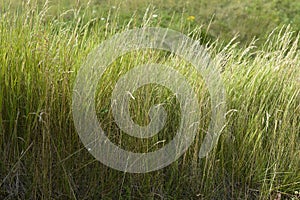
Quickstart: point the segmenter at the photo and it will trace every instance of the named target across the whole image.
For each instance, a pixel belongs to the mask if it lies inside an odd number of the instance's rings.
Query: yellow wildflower
[[[194,21],[195,20],[195,16],[191,15],[192,16],[188,16],[187,19],[189,21]]]

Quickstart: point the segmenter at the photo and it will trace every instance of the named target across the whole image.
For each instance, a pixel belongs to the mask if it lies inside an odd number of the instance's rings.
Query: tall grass
[[[153,199],[273,199],[279,195],[291,199],[297,199],[297,194],[300,190],[300,75],[299,36],[288,27],[274,31],[262,47],[257,48],[254,41],[246,48],[237,48],[235,44],[221,45],[217,42],[209,44],[210,52],[219,63],[227,93],[227,123],[216,147],[207,157],[199,160],[198,153],[203,138],[208,128],[210,112],[210,99],[204,83],[188,63],[164,52],[143,51],[127,54],[111,65],[99,83],[96,104],[98,117],[111,140],[122,147],[134,151],[151,151],[156,149],[170,140],[178,126],[178,103],[174,95],[167,89],[151,85],[144,87],[135,94],[136,98],[131,103],[132,115],[137,123],[147,123],[147,108],[156,103],[164,102],[169,116],[166,128],[157,136],[148,141],[132,139],[121,132],[113,121],[110,108],[110,97],[113,86],[121,75],[137,64],[156,62],[169,64],[187,77],[197,93],[202,112],[200,130],[193,144],[181,158],[166,168],[145,174],[128,174],[111,169],[96,161],[83,146],[75,130],[70,109],[73,84],[79,68],[90,51],[105,39],[118,32],[135,26],[134,21],[139,20],[132,17],[130,25],[119,25],[117,13],[108,15],[105,21],[96,18],[92,19],[77,10],[71,10],[70,20],[66,21],[63,14],[54,18],[47,17],[47,5],[41,11],[24,3],[25,8],[16,12],[2,10],[0,18],[0,145],[0,199],[138,199],[142,198]],[[188,24],[182,23],[179,29],[200,40],[201,30],[188,29]],[[155,26],[160,25],[151,21],[151,13],[146,13],[144,18],[139,24]]]

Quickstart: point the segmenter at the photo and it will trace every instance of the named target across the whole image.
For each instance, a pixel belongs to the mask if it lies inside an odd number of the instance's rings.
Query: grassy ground
[[[169,0],[168,4],[155,0],[146,13],[148,2],[140,2],[131,0],[121,4],[115,3],[91,2],[89,7],[80,9],[81,3],[54,2],[50,8],[26,3],[19,7],[19,2],[12,2],[10,9],[2,2],[0,21],[0,190],[0,199],[164,199],[299,199],[300,185],[300,71],[299,36],[296,31],[297,26],[279,28],[270,35],[266,36],[275,26],[285,23],[299,24],[298,2],[286,1],[268,3],[224,2],[212,1],[211,5],[203,2],[177,3]],[[135,94],[136,100],[132,102],[132,115],[137,123],[143,123],[150,105],[159,102],[165,103],[169,118],[165,129],[149,141],[133,139],[122,133],[113,120],[110,107],[110,98],[113,86],[121,75],[136,65],[153,61],[171,65],[183,74],[189,74],[188,79],[198,95],[198,100],[201,106],[201,119],[200,130],[193,144],[181,158],[166,168],[145,174],[133,174],[116,171],[96,161],[83,146],[74,127],[71,110],[73,84],[78,71],[87,54],[100,43],[114,34],[126,29],[140,26],[151,26],[168,27],[181,31],[196,39],[208,42],[212,57],[220,61],[219,66],[227,93],[227,124],[216,147],[206,158],[198,159],[198,152],[209,123],[210,109],[210,98],[204,83],[189,64],[176,57],[160,52],[134,52],[116,60],[109,68],[98,85],[96,111],[111,141],[132,151],[147,151],[163,138],[168,142],[178,125],[178,103],[172,94],[163,87],[144,87]],[[237,31],[241,32],[240,40],[243,45],[228,43]],[[249,9],[250,14],[245,17],[229,17],[227,11],[234,11],[233,16],[244,16],[244,11],[238,8]],[[259,45],[251,42],[254,35],[264,36]],[[194,20],[188,20],[187,16],[195,16]],[[132,16],[132,10],[138,9],[137,13]],[[277,22],[276,15],[282,18]],[[203,23],[203,29],[198,28]],[[218,5],[213,12],[214,5]],[[201,8],[207,12],[200,12]]]
[[[73,17],[70,12],[64,13],[66,11],[72,9],[87,8],[88,18],[107,18],[109,11],[114,12],[118,12],[120,16],[119,19],[120,23],[128,21],[135,12],[137,24],[142,19],[146,9],[151,5],[154,11],[157,16],[157,20],[161,21],[161,26],[169,27],[172,18],[174,22],[171,28],[178,30],[181,16],[186,19],[190,16],[195,16],[195,20],[191,21],[191,26],[202,26],[212,38],[219,38],[228,42],[235,36],[239,35],[238,41],[245,45],[251,42],[254,37],[259,38],[258,44],[262,44],[273,29],[285,25],[291,25],[295,31],[299,31],[300,23],[300,2],[292,0],[278,1],[280,0],[264,1],[257,1],[247,0],[243,1],[237,0],[226,1],[214,0],[208,1],[204,0],[192,1],[180,0],[176,1],[172,0],[124,0],[126,1],[114,0],[103,1],[99,0],[82,0],[78,1],[65,0],[61,1],[57,0],[47,1],[50,7],[48,14],[55,15],[60,15],[63,13],[67,20]],[[11,9],[20,8],[22,0],[16,0],[12,1],[2,0],[1,7],[8,7],[9,4]],[[37,1],[40,8],[44,5],[45,0]],[[36,4],[35,1],[29,1],[33,4]]]

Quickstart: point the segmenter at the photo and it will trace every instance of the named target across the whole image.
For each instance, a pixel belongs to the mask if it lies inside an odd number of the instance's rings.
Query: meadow
[[[300,199],[300,57],[299,50],[300,4],[296,1],[210,1],[182,1],[166,0],[140,1],[136,0],[118,1],[11,1],[1,0],[0,7],[0,199],[273,199]],[[148,139],[133,138],[122,132],[115,122],[110,105],[113,89],[119,78],[135,66],[142,64],[159,63],[171,66],[187,78],[196,93],[201,112],[199,130],[193,143],[180,158],[165,168],[147,173],[127,173],[110,168],[95,159],[84,146],[75,129],[72,112],[72,98],[74,83],[79,70],[90,52],[102,42],[123,31],[142,27],[161,27],[173,29],[201,42],[208,50],[220,71],[226,92],[226,124],[217,144],[207,156],[200,159],[198,153],[209,125],[211,113],[211,98],[203,79],[188,62],[172,54],[157,50],[134,51],[120,57],[108,67],[98,83],[95,104],[98,119],[110,140],[121,148],[134,152],[148,152],[157,150],[173,139],[180,120],[180,105],[174,94],[166,88],[156,85],[146,85],[135,92],[130,103],[130,113],[134,122],[146,126],[149,122],[148,110],[152,105],[163,104],[168,116],[165,127],[155,136]]]

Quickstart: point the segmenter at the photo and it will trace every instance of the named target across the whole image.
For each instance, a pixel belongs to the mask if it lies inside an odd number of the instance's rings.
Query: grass
[[[29,4],[42,8],[46,1],[49,7],[48,15],[57,16],[62,15],[68,21],[73,18],[73,13],[69,10],[77,10],[84,7],[87,19],[92,18],[106,18],[109,12],[119,14],[118,20],[120,24],[127,23],[135,12],[135,19],[132,24],[141,25],[141,21],[148,6],[152,4],[153,12],[157,17],[153,20],[160,21],[160,26],[167,27],[178,30],[182,21],[186,21],[191,16],[196,17],[188,24],[194,28],[202,25],[202,31],[207,32],[206,36],[212,39],[220,38],[223,41],[229,42],[234,36],[239,35],[237,40],[243,46],[248,45],[254,37],[259,38],[258,45],[262,45],[265,41],[272,30],[283,25],[291,25],[295,31],[299,31],[300,23],[300,2],[292,0],[278,1],[280,0],[264,1],[257,1],[247,0],[243,1],[237,0],[226,1],[212,0],[208,2],[204,0],[193,1],[181,0],[176,1],[172,0],[124,0],[126,1],[114,0],[101,1],[97,0],[82,0],[78,1],[64,0],[65,1],[54,0],[48,1],[44,0],[38,1],[31,0]],[[8,9],[22,9],[22,1],[18,0],[11,1],[3,0],[0,3],[0,7]]]
[[[129,28],[145,26],[166,26],[175,28],[202,42],[209,41],[204,39],[206,30],[186,20],[185,14],[175,15],[170,20],[158,19],[152,17],[156,11],[150,7],[144,16],[137,15],[123,18],[121,11],[103,11],[105,20],[92,17],[89,10],[72,10],[59,16],[52,17],[46,7],[39,9],[35,5],[24,4],[25,7],[16,11],[2,8],[0,19],[0,155],[0,199],[9,199],[180,199],[274,199],[279,196],[286,199],[299,199],[300,185],[300,122],[300,79],[299,34],[288,26],[273,31],[259,47],[254,41],[242,48],[234,41],[229,43],[218,41],[212,41],[207,45],[214,59],[218,60],[227,95],[227,123],[217,145],[207,157],[199,160],[198,152],[209,123],[210,109],[210,97],[203,81],[190,64],[175,56],[159,51],[143,51],[129,53],[118,59],[110,66],[98,84],[96,109],[98,117],[111,140],[121,147],[134,151],[146,152],[160,148],[163,143],[156,144],[163,140],[170,141],[177,127],[180,113],[176,99],[168,89],[152,85],[145,86],[133,94],[136,98],[131,104],[131,113],[135,122],[142,124],[147,120],[147,111],[153,104],[164,103],[169,116],[166,127],[156,136],[148,140],[139,140],[122,133],[113,120],[110,105],[110,98],[113,87],[122,74],[138,64],[153,62],[168,64],[186,76],[196,92],[201,106],[201,119],[200,130],[193,144],[183,156],[166,168],[145,174],[133,174],[116,171],[96,161],[83,146],[74,127],[71,110],[73,84],[79,69],[89,52],[104,40],[121,31]],[[128,5],[134,7],[134,1]]]

